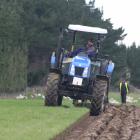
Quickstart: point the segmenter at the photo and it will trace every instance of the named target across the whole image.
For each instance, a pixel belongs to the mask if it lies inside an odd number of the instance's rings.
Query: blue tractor
[[[114,63],[106,56],[101,55],[100,52],[100,47],[101,49],[100,43],[101,39],[100,38],[106,34],[107,34],[107,30],[105,29],[80,25],[75,25],[71,24],[67,27],[69,31],[73,32],[73,40],[71,53],[66,53],[65,49],[61,48],[61,41],[63,37],[63,30],[61,30],[61,32],[57,49],[57,51],[52,53],[50,63],[50,71],[48,75],[47,83],[46,84],[45,99],[44,104],[45,102],[45,106],[59,106],[62,104],[63,96],[69,97],[75,101],[79,100],[83,101],[88,100],[90,103],[90,115],[98,115],[102,112],[104,111],[105,107],[108,102],[108,95],[111,76],[112,73],[114,68]],[[74,48],[75,40],[77,32],[83,32],[92,33],[97,36],[96,51],[94,55],[93,56],[89,56],[89,54],[85,51],[84,50],[80,51],[74,51]]]

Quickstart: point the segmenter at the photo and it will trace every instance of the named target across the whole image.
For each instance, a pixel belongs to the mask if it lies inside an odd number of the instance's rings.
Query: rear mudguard
[[[108,76],[104,75],[96,75],[96,78],[99,79],[109,81],[110,79]]]

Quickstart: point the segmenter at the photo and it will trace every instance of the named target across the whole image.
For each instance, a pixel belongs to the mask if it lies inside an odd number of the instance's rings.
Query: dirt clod
[[[104,113],[97,117],[92,117],[88,115],[85,115],[80,121],[73,125],[62,133],[54,138],[53,140],[139,140],[140,138],[140,108],[138,108],[134,106],[125,106],[127,105],[118,106],[110,105]]]

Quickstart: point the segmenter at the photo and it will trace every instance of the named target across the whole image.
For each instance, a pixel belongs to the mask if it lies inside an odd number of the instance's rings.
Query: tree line
[[[95,26],[108,29],[108,33],[106,37],[102,43],[103,48],[102,51],[105,54],[109,54],[111,58],[115,63],[115,69],[112,81],[114,85],[119,81],[121,77],[127,77],[130,81],[134,85],[139,87],[140,63],[138,63],[140,59],[140,48],[134,44],[128,48],[125,44],[118,44],[117,42],[122,40],[126,35],[124,29],[121,27],[117,29],[114,29],[110,19],[103,19],[103,11],[95,7],[93,0],[92,7],[87,5],[84,0],[31,0],[1,0],[0,3],[0,92],[13,92],[17,91],[24,90],[26,86],[30,86],[35,85],[42,83],[43,79],[47,75],[48,67],[48,57],[51,51],[55,49],[57,45],[58,36],[60,27],[66,28],[70,24],[80,24],[90,26]]]

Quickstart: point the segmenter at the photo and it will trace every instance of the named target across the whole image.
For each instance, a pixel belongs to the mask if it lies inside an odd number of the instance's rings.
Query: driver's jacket
[[[86,52],[88,56],[93,57],[91,56],[95,56],[96,53],[92,47],[90,48],[87,49],[87,50],[83,48],[80,48],[71,52],[70,54],[72,57],[75,56],[81,52]]]

